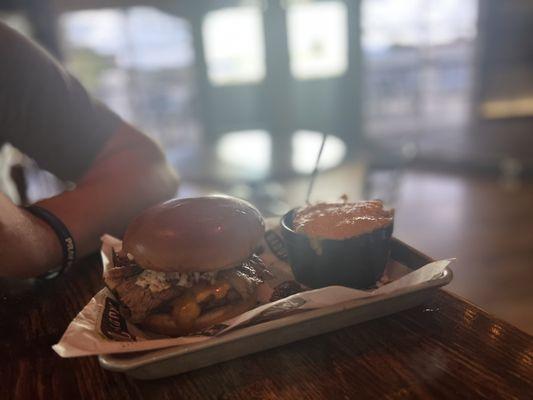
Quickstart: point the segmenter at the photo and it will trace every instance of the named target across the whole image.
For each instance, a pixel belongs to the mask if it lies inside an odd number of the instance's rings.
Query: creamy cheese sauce
[[[293,224],[295,231],[304,233],[312,238],[335,239],[344,239],[370,232],[374,230],[385,226],[391,223],[393,219],[393,210],[384,210],[382,202],[377,200],[352,203],[320,203],[303,208],[298,211],[294,219]]]

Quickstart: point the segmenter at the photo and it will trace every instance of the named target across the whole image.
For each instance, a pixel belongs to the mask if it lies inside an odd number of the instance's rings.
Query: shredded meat
[[[113,258],[115,266],[105,271],[104,280],[106,284],[113,292],[123,305],[123,310],[128,318],[133,322],[141,322],[150,314],[157,310],[162,310],[166,308],[170,301],[183,294],[188,289],[183,286],[179,286],[177,281],[170,276],[167,279],[168,287],[158,291],[152,291],[149,287],[138,284],[137,279],[144,270],[124,254],[114,253]],[[201,303],[202,310],[208,310],[248,298],[254,291],[257,286],[263,282],[263,277],[269,273],[259,256],[254,255],[238,267],[221,271],[216,274],[216,279],[224,279],[230,284],[231,288],[223,299],[216,300],[214,296],[210,296]]]
[[[241,264],[240,266],[236,267],[237,271],[242,272],[246,276],[251,279],[256,280],[260,283],[270,277],[272,277],[272,273],[267,269],[263,261],[260,257],[255,254],[253,254],[250,258]]]
[[[128,256],[121,251],[122,252],[115,252],[113,249],[113,258],[114,264],[115,266],[128,267],[132,267],[136,268],[141,269],[133,259],[128,258]]]
[[[104,275],[104,281],[106,285],[110,290],[114,291],[125,282],[130,280],[135,282],[139,273],[135,273],[131,269],[131,267],[119,267],[113,268],[108,270]]]
[[[287,281],[283,282],[276,286],[271,296],[270,301],[272,302],[289,296],[300,292],[304,289],[302,287],[297,281],[291,280],[293,281]]]
[[[231,286],[243,299],[247,299],[254,292],[256,287],[263,282],[258,276],[257,272],[253,266],[244,264],[237,267],[219,272],[218,277],[227,281]]]
[[[143,271],[136,263],[129,259],[125,256],[120,254],[113,251],[113,261],[114,267],[107,270],[104,276],[104,280],[106,284],[111,290],[115,290],[117,286],[121,284],[124,280],[137,275]]]
[[[187,289],[177,286],[172,286],[159,292],[153,292],[146,288],[140,286],[135,283],[135,278],[129,278],[124,281],[115,288],[115,293],[119,299],[127,309],[129,313],[129,317],[132,322],[139,322],[145,319],[147,315],[167,302],[181,295]]]
[[[120,266],[109,269],[107,273],[107,277],[114,280],[125,279],[139,274],[144,270],[137,266]]]
[[[104,275],[104,280],[107,285],[121,302],[123,306],[123,310],[133,322],[138,322],[143,320],[150,312],[176,297],[182,294],[185,289],[178,286],[172,285],[167,289],[162,290],[158,292],[153,292],[148,288],[143,287],[136,284],[137,276],[144,270],[127,257],[114,252],[113,256],[114,260],[114,267],[107,270]]]

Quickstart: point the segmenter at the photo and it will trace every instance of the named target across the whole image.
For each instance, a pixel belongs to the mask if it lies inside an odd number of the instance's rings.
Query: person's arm
[[[36,203],[57,216],[69,229],[76,243],[78,258],[97,250],[100,236],[104,233],[120,235],[133,217],[147,207],[175,195],[177,188],[177,176],[168,165],[160,149],[149,139],[127,124],[122,124],[116,133],[111,136],[75,189]],[[16,206],[4,196],[0,195],[0,276],[28,277],[37,276],[60,264],[62,255],[57,236],[47,224],[23,209]]]

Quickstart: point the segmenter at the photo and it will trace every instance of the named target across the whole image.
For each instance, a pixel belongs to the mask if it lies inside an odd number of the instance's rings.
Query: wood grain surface
[[[439,290],[428,304],[401,313],[181,375],[153,381],[141,381],[101,369],[96,357],[61,359],[51,348],[58,340],[71,320],[102,286],[100,262],[96,256],[85,260],[57,280],[50,282],[0,280],[0,347],[3,361],[0,365],[0,399],[304,399],[364,399],[368,398],[389,399],[433,398],[444,399],[531,399],[533,392],[533,338],[512,326],[490,316],[472,304]]]

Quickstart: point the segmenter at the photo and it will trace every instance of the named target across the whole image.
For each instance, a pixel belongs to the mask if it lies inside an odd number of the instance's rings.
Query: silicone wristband
[[[31,205],[25,208],[30,213],[39,218],[48,224],[56,234],[60,242],[62,249],[62,262],[61,266],[45,274],[40,278],[48,279],[52,279],[60,275],[66,269],[72,266],[76,259],[76,248],[74,240],[69,230],[59,218],[49,211],[36,205]]]

